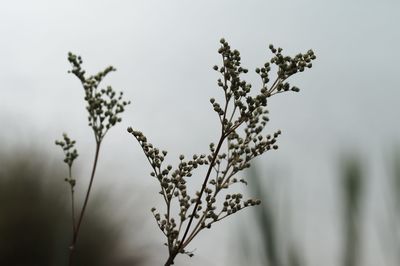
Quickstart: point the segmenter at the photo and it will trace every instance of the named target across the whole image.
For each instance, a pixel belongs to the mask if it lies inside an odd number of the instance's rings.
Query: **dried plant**
[[[95,138],[96,146],[94,160],[89,183],[83,204],[80,212],[78,216],[75,215],[74,189],[76,182],[72,175],[72,167],[74,160],[78,157],[78,153],[74,146],[76,142],[68,137],[67,134],[63,134],[63,140],[54,142],[62,148],[65,156],[64,162],[68,165],[69,174],[65,181],[70,185],[71,191],[71,202],[72,208],[71,212],[72,220],[72,239],[70,247],[69,265],[72,265],[72,259],[82,222],[88,202],[96,170],[101,144],[106,134],[116,123],[121,122],[120,114],[123,112],[126,105],[131,103],[122,99],[124,93],[120,92],[117,96],[117,94],[110,85],[105,88],[99,88],[101,81],[111,72],[116,70],[112,65],[95,75],[85,77],[85,72],[82,68],[82,58],[69,52],[68,59],[73,68],[68,72],[75,75],[80,81],[84,89],[85,95],[84,99],[87,104],[86,108],[88,112],[88,125],[92,128]]]
[[[244,200],[241,193],[231,193],[230,185],[240,182],[246,184],[246,180],[237,177],[238,172],[250,167],[251,160],[270,150],[279,149],[276,143],[281,131],[279,130],[272,134],[263,135],[263,131],[268,121],[268,112],[266,108],[268,99],[274,95],[288,91],[299,92],[298,88],[289,84],[288,77],[312,67],[312,62],[316,57],[312,50],[292,57],[282,55],[282,48],[269,47],[274,56],[264,66],[255,70],[261,78],[261,90],[255,95],[251,94],[252,86],[240,77],[249,71],[241,65],[241,57],[239,51],[232,49],[226,40],[220,39],[221,46],[218,51],[222,58],[222,66],[214,66],[213,69],[222,75],[217,84],[222,90],[224,96],[220,104],[215,98],[209,99],[220,122],[220,136],[216,144],[210,143],[208,154],[194,155],[188,160],[183,155],[179,156],[179,165],[174,168],[170,165],[165,166],[164,162],[167,152],[154,147],[141,132],[128,127],[128,132],[134,136],[141,146],[152,168],[151,176],[155,177],[161,185],[160,193],[164,199],[166,208],[163,215],[153,207],[152,210],[158,226],[165,236],[169,254],[165,265],[172,265],[176,256],[180,253],[194,255],[186,249],[190,242],[205,228],[210,228],[215,223],[247,207],[260,204],[260,200],[250,199]],[[189,195],[187,182],[194,172],[203,167],[205,168],[204,180],[201,187],[193,195]],[[273,67],[278,70],[273,82],[270,82],[270,73]],[[172,208],[178,204],[178,211]]]

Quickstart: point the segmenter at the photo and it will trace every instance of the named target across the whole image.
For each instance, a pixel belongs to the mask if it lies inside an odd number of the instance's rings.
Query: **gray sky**
[[[298,94],[281,95],[271,99],[269,130],[282,129],[279,152],[267,154],[261,161],[264,167],[280,169],[289,176],[297,198],[296,208],[306,208],[308,212],[318,214],[318,221],[310,215],[299,217],[299,226],[303,226],[298,237],[319,254],[306,250],[309,265],[318,265],[327,258],[332,258],[332,266],[340,254],[337,245],[335,210],[335,162],[343,149],[350,151],[359,150],[370,163],[372,169],[378,168],[384,151],[400,141],[400,94],[396,81],[399,70],[400,24],[400,2],[388,0],[378,1],[263,1],[2,1],[0,8],[0,74],[1,89],[0,108],[1,135],[7,148],[12,143],[35,144],[52,152],[57,152],[52,143],[65,130],[82,146],[82,165],[93,156],[89,152],[92,146],[91,132],[86,126],[86,116],[82,97],[83,93],[76,78],[68,74],[67,51],[82,55],[87,72],[94,73],[111,64],[119,69],[105,80],[104,85],[111,84],[117,90],[122,90],[133,103],[124,115],[122,124],[111,132],[105,141],[103,169],[118,169],[118,179],[98,178],[105,184],[113,183],[117,187],[127,189],[127,184],[143,186],[155,192],[157,188],[154,180],[147,176],[150,168],[142,167],[146,162],[137,145],[124,131],[128,125],[141,129],[158,146],[165,148],[175,155],[206,152],[208,143],[216,139],[218,122],[210,107],[208,98],[221,96],[216,85],[217,74],[212,69],[213,64],[221,64],[217,51],[220,37],[225,37],[233,47],[241,51],[244,66],[252,70],[261,65],[269,58],[268,44],[273,43],[291,55],[313,49],[317,56],[313,69],[291,79],[302,91]],[[221,245],[209,239],[228,235],[220,225],[193,245],[199,258],[193,262],[202,265],[201,259]],[[224,250],[215,254],[216,265],[221,265],[229,254]],[[254,88],[259,88],[260,83],[255,73],[251,70],[246,79],[252,82]],[[325,237],[332,248],[318,250],[318,240]],[[363,265],[380,265],[379,256],[375,256]],[[316,201],[313,192],[326,198],[323,205]],[[158,200],[149,197],[148,207]],[[161,234],[154,237],[161,243]],[[146,212],[151,223],[153,218]]]

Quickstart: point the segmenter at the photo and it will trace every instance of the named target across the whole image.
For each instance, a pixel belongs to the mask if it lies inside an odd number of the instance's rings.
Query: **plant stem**
[[[222,128],[222,133],[220,139],[216,148],[214,152],[212,160],[209,167],[205,178],[200,192],[193,210],[183,236],[178,247],[174,252],[170,253],[169,257],[164,266],[168,266],[173,264],[173,261],[182,248],[183,248],[189,243],[184,243],[185,240],[189,232],[192,223],[195,216],[196,211],[200,203],[201,199],[202,196],[205,189],[215,162],[226,136],[223,129]]]
[[[73,234],[75,233],[75,211],[74,194],[74,184],[70,182],[71,194],[71,213]],[[70,165],[69,170],[69,178],[71,182],[72,178],[72,170]]]
[[[78,222],[74,230],[72,242],[70,246],[69,261],[69,265],[72,266],[72,259],[80,229],[82,221],[84,216],[91,190],[96,170],[100,149],[101,141],[96,141],[96,148],[93,166],[92,170],[89,184],[85,197],[84,203],[78,219]]]
[[[75,229],[76,231],[75,224],[75,215],[74,200],[74,190],[72,186],[71,189],[71,204],[72,220],[72,224],[73,234],[75,234]]]
[[[173,261],[177,254],[178,253],[171,254],[173,253],[171,253],[168,259],[164,265],[165,266],[169,266],[173,264]]]

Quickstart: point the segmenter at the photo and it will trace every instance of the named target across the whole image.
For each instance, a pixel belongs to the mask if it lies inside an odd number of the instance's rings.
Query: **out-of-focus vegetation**
[[[298,247],[295,243],[295,240],[291,234],[291,222],[289,218],[290,213],[284,213],[285,219],[280,219],[282,218],[278,210],[278,206],[282,205],[278,198],[278,185],[270,179],[268,181],[269,186],[266,188],[256,166],[255,165],[248,171],[249,179],[248,189],[257,197],[263,201],[260,208],[254,212],[254,220],[255,230],[248,229],[245,234],[241,235],[240,245],[241,253],[238,253],[242,260],[239,265],[244,265],[285,266],[302,266],[304,259]],[[250,248],[252,239],[261,244],[256,251]],[[258,238],[251,233],[258,234]]]
[[[305,254],[301,252],[301,247],[291,233],[293,229],[290,225],[290,207],[282,211],[282,206],[277,204],[278,200],[276,190],[278,186],[269,178],[265,184],[265,177],[260,175],[257,171],[257,167],[253,167],[248,173],[250,180],[248,188],[252,194],[256,195],[263,201],[257,212],[253,212],[255,229],[250,229],[240,235],[240,241],[238,257],[239,265],[245,264],[259,266],[307,266]],[[341,211],[337,216],[341,226],[342,241],[340,247],[340,258],[335,265],[352,266],[363,265],[365,245],[363,228],[366,222],[366,213],[369,201],[373,199],[371,190],[366,189],[370,185],[369,172],[360,156],[344,156],[339,165],[338,188],[338,201]],[[382,255],[387,266],[395,266],[400,265],[400,149],[388,156],[387,173],[379,173],[380,182],[389,184],[384,193],[385,207],[382,217],[377,218],[373,232],[377,233],[380,240]],[[258,251],[254,250],[254,243],[261,244]],[[284,200],[290,204],[289,194]],[[317,200],[324,201],[323,197]]]
[[[382,248],[387,254],[385,262],[388,265],[400,265],[400,147],[398,146],[396,150],[386,157],[389,178],[387,181],[387,186],[388,196],[385,200],[385,208],[386,219],[381,219],[385,222],[379,221],[378,233],[382,236],[380,239]]]
[[[343,160],[341,168],[342,172],[341,189],[342,193],[341,197],[343,205],[343,232],[344,236],[343,255],[343,266],[355,266],[360,265],[360,243],[361,245],[360,237],[361,237],[360,233],[362,222],[361,211],[363,196],[363,192],[365,184],[365,174],[363,176],[361,162],[357,157],[353,156]]]
[[[22,266],[43,266],[66,265],[69,252],[67,248],[71,240],[71,217],[70,200],[68,196],[68,189],[63,180],[67,173],[58,167],[59,162],[53,163],[51,157],[38,151],[31,151],[22,149],[11,154],[0,154],[0,265],[9,266],[15,265]],[[89,266],[122,266],[145,265],[148,254],[138,247],[126,247],[123,237],[123,231],[117,221],[109,218],[118,214],[111,214],[102,202],[102,198],[98,196],[91,202],[89,210],[90,214],[84,224],[85,229],[80,236],[80,241],[77,247],[75,265]],[[136,223],[135,227],[139,230],[143,226]],[[129,249],[130,253],[125,252]]]

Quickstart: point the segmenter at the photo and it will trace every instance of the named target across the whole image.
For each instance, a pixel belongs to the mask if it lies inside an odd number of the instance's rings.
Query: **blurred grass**
[[[272,177],[266,179],[259,174],[259,170],[256,165],[252,165],[252,167],[246,172],[249,179],[248,189],[251,196],[262,200],[261,206],[257,206],[252,212],[254,219],[246,217],[247,220],[254,220],[255,224],[255,230],[249,230],[240,235],[240,251],[239,256],[243,258],[243,263],[250,265],[279,266],[302,266],[304,260],[290,233],[291,229],[289,216],[291,214],[284,211],[284,220],[279,217],[278,206],[279,199],[277,193],[277,186]],[[259,239],[259,253],[251,252],[257,237],[252,234],[257,234]],[[261,181],[266,180],[266,184]]]
[[[367,249],[366,240],[377,232],[380,243],[373,244],[381,247],[382,255],[377,252],[372,256],[383,256],[384,265],[396,266],[400,264],[400,149],[398,149],[385,161],[388,174],[378,173],[378,182],[387,182],[389,186],[382,191],[367,188],[372,185],[370,177],[372,175],[371,168],[362,160],[362,156],[348,154],[341,157],[338,166],[337,199],[340,204],[341,215],[337,215],[341,224],[341,239],[339,259],[333,265],[354,266],[364,265],[365,259],[372,257],[364,256]],[[255,210],[250,212],[254,220],[254,228],[250,228],[239,235],[240,241],[237,256],[242,264],[273,266],[306,266],[305,260],[306,255],[301,252],[301,246],[295,245],[295,240],[290,232],[292,228],[286,223],[281,221],[290,220],[290,194],[284,195],[283,201],[289,204],[288,209],[282,210],[282,206],[278,205],[277,185],[270,176],[266,178],[259,173],[257,166],[253,165],[248,174],[249,180],[248,193],[261,199],[263,203]],[[384,200],[384,205],[382,216],[376,217],[370,217],[366,215],[367,207],[371,208],[379,205],[367,203],[377,198],[371,193],[382,193]],[[367,223],[372,224],[378,221],[378,227],[363,231]],[[257,247],[262,251],[257,253],[252,250]],[[315,259],[311,252],[309,260]],[[319,201],[323,204],[324,199],[320,197]],[[326,249],[333,248],[327,245]],[[246,220],[252,219],[246,216]]]
[[[343,249],[343,266],[355,266],[360,265],[360,255],[359,253],[361,248],[360,233],[362,227],[361,206],[363,202],[363,191],[365,184],[365,176],[362,172],[362,168],[360,160],[357,156],[348,156],[347,158],[343,159],[341,167],[341,186],[342,196],[339,198],[342,199],[343,221],[343,234],[344,238]]]
[[[261,229],[260,232],[262,244],[264,248],[265,254],[264,260],[266,264],[264,265],[272,265],[281,266],[282,264],[281,260],[278,254],[279,245],[278,241],[283,239],[279,238],[278,231],[276,227],[278,223],[276,215],[274,213],[273,202],[269,199],[271,198],[267,192],[263,190],[263,186],[257,170],[254,166],[249,172],[250,177],[252,181],[249,185],[249,189],[258,198],[263,199],[263,205],[255,212],[256,216],[256,220],[257,226]]]
[[[12,153],[5,154],[0,152],[0,265],[9,266],[15,265],[22,266],[43,266],[66,265],[68,256],[68,248],[71,238],[71,216],[69,187],[63,180],[66,174],[61,161],[55,161],[47,154],[36,150],[14,149]],[[124,246],[124,233],[119,224],[111,218],[116,215],[104,206],[102,198],[98,196],[92,199],[83,227],[82,233],[78,242],[76,256],[74,260],[76,266],[112,266],[145,265],[148,257],[140,245],[129,247]],[[127,249],[131,250],[130,255],[122,251]],[[134,225],[139,231],[142,226],[139,224]]]
[[[385,259],[387,265],[400,265],[400,146],[398,145],[385,157],[387,164],[389,178],[386,183],[388,192],[385,199],[385,204],[384,208],[386,216],[377,225],[382,248],[381,249],[385,251],[387,255]]]

